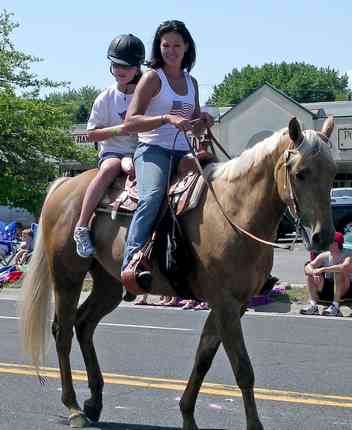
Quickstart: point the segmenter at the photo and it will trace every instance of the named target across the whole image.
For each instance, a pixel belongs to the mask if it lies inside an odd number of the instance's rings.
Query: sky
[[[168,0],[122,0],[118,1],[104,0],[97,1],[63,0],[53,2],[46,0],[1,0],[0,7],[14,14],[13,21],[20,25],[11,35],[17,50],[42,58],[43,62],[33,65],[32,70],[40,77],[60,81],[70,81],[70,89],[78,89],[87,85],[103,89],[115,82],[110,74],[106,53],[110,41],[118,34],[133,33],[145,42],[148,57],[156,27],[165,20],[176,19],[184,21],[196,43],[197,51],[197,62],[192,72],[199,85],[201,105],[206,102],[214,86],[220,84],[234,68],[240,69],[247,65],[257,66],[272,62],[305,62],[320,67],[332,67],[343,73],[348,72],[352,83],[351,29],[352,0],[323,0],[317,1],[297,0],[220,0],[216,1]]]

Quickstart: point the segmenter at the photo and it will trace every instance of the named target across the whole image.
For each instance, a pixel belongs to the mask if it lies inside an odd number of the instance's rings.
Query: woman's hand
[[[193,122],[192,134],[193,132],[194,136],[198,136],[198,137],[203,134],[206,129],[211,127],[214,123],[214,121],[213,117],[206,112],[201,112],[199,118],[193,119],[192,124]]]
[[[214,118],[207,112],[201,112],[200,117],[200,118],[205,124],[206,128],[211,128],[214,124]]]
[[[325,268],[323,267],[319,267],[321,268],[316,268],[312,270],[313,275],[317,275],[321,274],[325,272]]]
[[[169,115],[164,115],[166,122],[170,124],[183,131],[187,131],[192,130],[193,126],[192,121],[179,115],[175,115],[167,114]]]

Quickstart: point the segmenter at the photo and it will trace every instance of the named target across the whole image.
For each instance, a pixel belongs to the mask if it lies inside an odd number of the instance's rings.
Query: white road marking
[[[120,327],[135,328],[153,330],[161,330],[172,331],[191,332],[195,330],[187,328],[172,327],[144,325],[124,324],[114,323],[99,323],[99,326],[114,327]],[[19,320],[19,317],[9,316],[0,316],[0,319],[17,320]]]

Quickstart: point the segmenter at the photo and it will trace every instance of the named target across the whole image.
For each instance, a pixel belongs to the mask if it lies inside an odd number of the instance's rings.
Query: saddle
[[[115,219],[118,214],[132,216],[137,206],[139,198],[138,195],[136,179],[131,179],[131,175],[127,177],[118,177],[114,182],[98,206],[97,211],[111,213],[111,218]],[[196,207],[202,194],[205,184],[204,180],[200,174],[193,170],[186,170],[173,178],[168,194],[169,201],[175,209],[176,215],[180,215],[187,211]]]
[[[179,163],[177,174],[172,178],[168,194],[168,199],[175,212],[176,217],[196,207],[199,201],[205,186],[205,182],[198,170],[194,156],[188,153]],[[134,171],[131,167],[131,163],[125,163],[123,158],[121,164],[123,174],[116,178],[98,206],[97,211],[100,212],[111,213],[111,218],[114,220],[118,214],[132,216],[138,204],[138,194],[136,181]],[[192,137],[192,144],[194,153],[202,166],[212,162],[217,161],[211,141],[208,135],[202,135],[200,138]],[[212,150],[212,154],[208,150],[209,144]],[[124,168],[125,164],[128,168]]]
[[[147,293],[137,283],[137,272],[141,270],[152,271],[151,257],[156,239],[156,247],[161,270],[168,278],[178,295],[189,298],[194,298],[192,291],[182,291],[179,286],[183,284],[182,280],[186,277],[187,273],[181,273],[177,266],[175,256],[181,252],[176,252],[176,245],[182,245],[182,253],[186,254],[185,241],[181,233],[175,236],[175,223],[177,223],[177,217],[196,207],[199,202],[206,184],[197,167],[198,162],[203,165],[216,160],[215,154],[207,151],[206,141],[193,138],[194,154],[187,154],[179,163],[177,174],[173,177],[167,194],[165,207],[155,224],[161,228],[161,219],[167,218],[171,219],[170,211],[166,210],[168,206],[172,209],[175,219],[171,221],[172,235],[159,229],[147,243],[144,248],[135,254],[126,269],[122,274],[122,280],[126,289],[133,294],[143,294]],[[95,211],[110,213],[113,220],[118,215],[132,216],[138,204],[138,195],[136,179],[133,171],[128,175],[117,177]],[[164,220],[163,225],[171,224],[169,222]],[[163,258],[163,254],[169,253],[168,257]],[[169,262],[171,257],[172,263],[163,264],[165,261]],[[165,216],[166,212],[170,215]]]

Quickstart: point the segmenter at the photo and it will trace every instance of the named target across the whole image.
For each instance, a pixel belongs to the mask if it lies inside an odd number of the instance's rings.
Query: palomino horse
[[[22,312],[22,321],[25,346],[37,367],[45,354],[50,314],[51,288],[54,290],[55,314],[52,330],[56,344],[62,383],[62,400],[69,412],[69,421],[72,427],[85,427],[90,420],[98,421],[102,408],[103,379],[99,366],[93,342],[93,333],[100,320],[119,305],[122,299],[123,289],[120,280],[120,269],[128,223],[126,215],[113,220],[104,214],[98,214],[92,226],[92,232],[96,245],[96,258],[82,259],[76,255],[72,235],[87,185],[96,172],[89,171],[68,180],[59,179],[52,187],[43,206],[35,249],[23,287],[25,295]],[[221,343],[224,347],[243,397],[248,430],[264,429],[258,416],[254,395],[254,374],[245,346],[240,319],[251,296],[262,286],[272,267],[273,247],[257,242],[230,226],[221,212],[211,192],[207,188],[199,206],[183,216],[180,221],[192,247],[194,255],[193,272],[188,276],[194,296],[208,302],[212,309],[204,326],[191,375],[180,403],[183,420],[183,430],[198,430],[194,417],[195,404],[203,380]],[[268,241],[274,240],[281,216],[286,206],[294,201],[303,223],[312,230],[311,240],[315,251],[326,249],[333,240],[334,234],[330,205],[330,190],[335,173],[335,166],[327,143],[334,126],[331,119],[326,120],[321,132],[310,130],[302,132],[297,119],[291,119],[288,130],[280,131],[243,153],[239,158],[210,166],[205,170],[210,182],[228,218],[249,232]],[[91,397],[85,401],[83,411],[77,402],[71,375],[70,355],[74,327],[86,366]],[[152,294],[176,295],[154,263]],[[88,271],[93,279],[92,291],[84,303],[78,306],[83,281]]]

